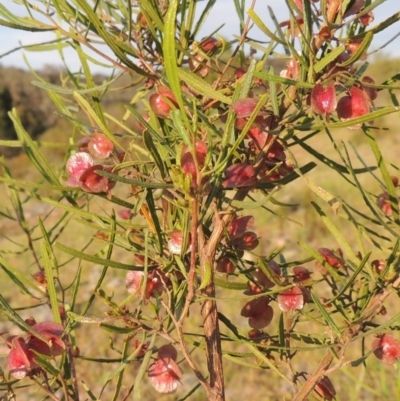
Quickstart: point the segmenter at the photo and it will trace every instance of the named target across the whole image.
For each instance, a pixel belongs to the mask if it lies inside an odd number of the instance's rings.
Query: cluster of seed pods
[[[233,112],[235,116],[234,129],[238,136],[246,129],[242,146],[238,149],[239,157],[235,156],[224,172],[219,186],[223,190],[247,188],[251,190],[259,184],[280,180],[292,172],[293,168],[285,152],[286,143],[279,138],[279,117],[263,106],[255,113],[260,101],[250,91],[247,97],[236,101],[228,108],[215,103],[222,122],[226,121],[226,114]],[[345,46],[345,51],[322,71],[313,89],[309,91],[308,102],[311,112],[328,120],[336,113],[338,120],[345,121],[354,119],[370,113],[377,95],[372,78],[366,76],[346,88],[341,77],[354,72],[353,65],[340,66],[357,54],[362,42],[349,40]],[[281,312],[293,314],[302,309],[311,298],[311,272],[303,266],[295,266],[290,277],[283,277],[280,266],[272,260],[267,263],[268,274],[261,268],[255,269],[251,274],[246,294],[252,297],[242,308],[241,315],[248,319],[249,326],[259,333],[271,323],[275,312],[270,303],[276,302]],[[69,158],[66,168],[69,175],[67,184],[91,193],[110,192],[115,183],[95,172],[100,170],[111,171],[111,164],[96,164],[95,159],[109,160],[118,156],[113,144],[104,134],[96,133],[83,143],[79,152]],[[216,271],[229,274],[235,273],[237,259],[258,246],[259,238],[251,229],[254,222],[254,217],[234,215],[222,241],[216,262]],[[207,195],[211,190],[208,176],[204,173],[212,169],[214,152],[205,135],[199,134],[191,146],[181,143],[177,161],[184,176],[188,178],[191,193]],[[175,391],[182,375],[176,361],[177,353],[173,345],[165,345],[158,350],[158,354],[148,371],[148,376],[155,389],[163,394]],[[171,286],[171,282],[160,266],[148,260],[149,271],[146,275],[143,271],[129,271],[126,276],[126,285],[128,292],[142,298],[145,303],[161,294]],[[190,70],[202,77],[206,77],[213,68],[212,57],[222,45],[215,38],[208,38],[198,44],[188,62]],[[148,103],[152,113],[163,123],[171,117],[171,112],[180,106],[173,92],[165,85],[157,82],[154,93],[149,97]],[[397,341],[389,335],[380,335],[373,344],[374,354],[385,363],[392,363],[399,357]],[[180,255],[184,252],[190,252],[190,247],[183,250],[183,232],[179,229],[167,234],[167,249],[171,255]],[[346,269],[342,254],[325,248],[319,248],[320,255],[332,269]],[[329,400],[334,399],[336,392],[329,378],[324,376],[316,385],[315,390],[319,395]],[[300,79],[300,65],[295,59],[289,59],[285,70],[280,73],[282,77],[294,80]],[[343,19],[359,13],[366,1],[355,0],[347,10],[341,10]],[[379,207],[389,216],[391,211],[387,193],[383,193],[378,202]],[[294,0],[299,12],[297,20],[301,31],[303,0]],[[331,33],[322,29],[318,36],[327,41],[335,40]],[[277,285],[285,288],[275,296],[267,295],[269,289]],[[372,21],[373,16],[369,14],[360,17],[360,24],[366,25]],[[238,68],[235,72],[235,82],[243,77],[246,68]],[[137,20],[144,30],[147,23],[142,14]],[[319,263],[318,269],[324,275],[329,274],[329,270]],[[184,85],[183,90],[185,95],[198,96]],[[130,219],[130,211],[125,211],[120,217]],[[360,129],[361,123],[353,124],[352,129]],[[259,81],[254,80],[254,85],[264,85]],[[280,26],[289,26],[289,23],[283,22]],[[258,338],[252,331],[251,338]]]
[[[90,138],[86,138],[79,143],[80,151],[70,156],[66,164],[66,169],[69,176],[66,183],[72,187],[80,187],[83,191],[91,193],[100,193],[104,192],[109,193],[116,183],[111,181],[106,177],[100,175],[95,171],[105,171],[112,172],[112,166],[100,164],[96,164],[94,158],[104,160],[108,159],[112,156],[114,149],[114,145],[110,139],[105,135],[96,131]]]
[[[66,347],[62,337],[64,329],[62,325],[52,322],[44,322],[38,323],[32,318],[26,321],[31,327],[33,331],[42,336],[48,343],[44,342],[41,338],[35,336],[33,332],[25,336],[10,336],[5,340],[10,349],[7,359],[8,372],[16,379],[21,379],[36,373],[40,373],[41,369],[35,360],[38,354],[47,357],[55,357],[61,355],[65,352]]]

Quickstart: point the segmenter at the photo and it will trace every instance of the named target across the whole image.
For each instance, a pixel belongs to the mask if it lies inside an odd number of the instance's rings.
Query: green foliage
[[[202,13],[196,13],[197,0],[123,2],[116,1],[51,0],[33,5],[23,0],[27,15],[19,17],[0,6],[0,24],[11,28],[57,32],[56,42],[35,46],[34,51],[58,50],[61,57],[67,45],[74,48],[82,66],[79,72],[67,69],[55,80],[35,74],[35,93],[22,88],[19,96],[36,106],[45,92],[68,127],[66,150],[62,163],[48,157],[45,144],[33,139],[50,121],[32,129],[42,114],[20,110],[8,86],[0,91],[0,106],[11,109],[3,129],[11,132],[10,120],[19,139],[1,144],[21,147],[39,179],[16,178],[4,160],[0,178],[8,193],[7,203],[0,211],[2,220],[19,227],[23,237],[16,239],[5,232],[0,264],[13,290],[0,297],[0,309],[20,330],[15,338],[2,335],[11,349],[0,388],[9,394],[45,395],[54,399],[155,399],[149,384],[162,393],[172,393],[183,382],[180,399],[225,400],[225,388],[231,387],[230,374],[251,379],[253,368],[264,387],[271,387],[270,399],[334,399],[344,377],[356,382],[357,398],[373,398],[397,389],[378,390],[361,376],[386,361],[386,348],[370,348],[374,337],[390,330],[396,338],[398,313],[386,301],[399,295],[399,215],[397,166],[386,159],[377,139],[390,119],[398,116],[396,72],[377,81],[369,77],[364,55],[373,42],[374,34],[400,18],[398,14],[371,28],[368,16],[382,1],[353,2],[345,1],[288,1],[288,21],[278,22],[269,8],[275,27],[267,26],[253,6],[245,12],[245,1],[235,1],[241,32],[227,55],[224,40],[211,36],[201,39],[197,33],[216,1],[208,0]],[[124,109],[121,116],[109,109],[114,93],[133,86],[129,97],[118,95]],[[268,46],[250,40],[252,21],[265,33]],[[262,231],[263,220],[275,217],[281,222],[279,230]],[[110,67],[109,77],[94,77],[91,70],[93,64]],[[393,362],[400,356],[400,340],[389,337]],[[307,238],[297,238],[292,227],[296,224],[307,229]],[[285,58],[286,68],[279,72],[272,58]],[[281,234],[291,242],[286,246],[278,245]],[[376,93],[385,100],[382,105],[375,101]],[[20,388],[26,375],[33,380]],[[32,219],[32,209],[43,208]],[[363,146],[373,157],[364,157]],[[305,212],[299,223],[298,209]],[[23,293],[16,302],[16,291]]]

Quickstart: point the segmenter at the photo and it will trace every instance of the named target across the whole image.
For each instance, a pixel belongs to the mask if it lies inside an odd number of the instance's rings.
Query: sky
[[[35,69],[40,69],[47,65],[56,66],[62,65],[58,52],[31,52],[19,50],[6,55],[6,53],[19,46],[39,43],[54,39],[54,33],[35,33],[7,28],[0,26],[0,64],[4,66],[16,66],[22,68],[27,68],[23,55],[25,55],[31,66]],[[233,0],[217,0],[215,5],[200,33],[198,40],[221,25],[225,24],[219,33],[229,40],[238,32],[238,19],[235,12]],[[287,3],[283,0],[258,0],[254,9],[268,27],[273,27],[268,10],[268,5],[273,9],[279,22],[288,19]],[[383,4],[377,8],[372,26],[377,24],[389,16],[400,11],[400,0],[384,0]],[[376,35],[370,50],[377,49],[396,35],[400,33],[400,22],[398,22],[385,31]],[[15,3],[11,0],[0,0],[0,19],[2,6],[15,14],[24,15],[24,10],[22,6]],[[389,54],[394,57],[400,57],[400,36],[382,50],[385,54]],[[71,48],[65,54],[68,66],[73,70],[77,70],[79,66],[79,61]],[[258,40],[266,40],[265,35],[255,27],[250,33],[251,37]],[[93,71],[100,72],[99,67],[93,66]],[[250,6],[250,0],[246,0],[247,10]]]

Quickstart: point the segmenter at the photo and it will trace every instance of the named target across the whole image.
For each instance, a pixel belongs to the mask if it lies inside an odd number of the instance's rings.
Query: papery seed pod
[[[306,268],[302,266],[297,266],[293,268],[294,280],[292,281],[300,283],[303,285],[308,283],[311,279],[311,275],[312,273]]]
[[[173,254],[177,254],[178,255],[182,253],[183,239],[183,235],[182,231],[178,230],[176,230],[171,232],[167,235],[169,236],[168,247],[169,251]],[[188,243],[190,246],[191,237],[190,233],[189,232]]]
[[[165,357],[158,357],[154,363],[149,367],[148,374],[149,379],[152,386],[160,393],[166,394],[175,392],[177,388],[178,384],[182,377],[182,374],[178,366],[175,361],[171,358]]]
[[[81,138],[77,143],[77,147],[79,152],[83,152],[87,153],[89,152],[88,145],[90,141],[91,138],[87,137],[83,137],[85,138]]]
[[[263,336],[264,335],[262,331],[259,329],[251,329],[248,333],[248,338],[253,339],[251,340],[256,340]]]
[[[365,0],[355,0],[352,5],[348,4],[348,6],[347,10],[342,10],[343,14],[343,18],[346,18],[352,15],[359,13],[361,10],[365,5]]]
[[[236,214],[235,216],[232,220],[228,228],[228,233],[231,239],[232,238],[239,237],[241,236],[253,226],[254,222],[255,221],[253,216],[244,216],[238,217]]]
[[[32,334],[28,335],[27,345],[31,351],[33,350],[41,354],[51,357],[62,355],[65,351],[66,347],[64,341],[61,339],[64,329],[62,325],[57,323],[51,322],[41,322],[33,325],[32,328],[40,334],[47,340],[48,344]]]
[[[218,259],[216,266],[216,270],[221,273],[230,274],[231,274],[235,271],[236,267],[229,257],[225,256],[222,257]]]
[[[157,89],[158,93],[150,96],[149,101],[150,107],[155,114],[160,118],[164,119],[169,118],[170,113],[173,108],[173,106],[177,107],[178,105],[177,101],[175,96],[171,90],[163,86],[159,86]]]
[[[222,45],[220,41],[213,37],[209,37],[204,39],[200,42],[199,47],[204,53],[209,53],[216,52],[214,51],[221,47],[221,45]]]
[[[359,19],[361,27],[365,27],[371,24],[374,20],[374,15],[372,11],[371,11],[367,13],[362,15]]]
[[[93,193],[100,193],[104,192],[108,193],[115,185],[116,183],[110,180],[106,177],[100,175],[95,172],[99,170],[107,171],[111,170],[101,165],[95,165],[90,167],[83,172],[79,178],[80,183],[80,187],[86,192]]]
[[[191,188],[197,188],[197,171],[194,156],[191,152],[189,148],[185,145],[183,148],[180,162],[181,162],[182,169],[185,174],[188,175],[190,174],[192,178],[191,183]],[[208,150],[208,146],[203,141],[197,140],[195,146],[195,154],[197,162],[198,168],[200,171],[204,166]]]
[[[372,267],[373,267],[377,274],[381,274],[384,270],[386,267],[386,260],[381,259],[379,260],[375,260],[371,262]]]
[[[229,189],[242,187],[253,186],[256,182],[256,173],[254,168],[250,165],[246,163],[238,163],[230,166],[226,169],[225,174],[226,179],[222,183],[222,187]]]
[[[131,219],[132,215],[131,209],[122,209],[118,211],[119,218],[120,216],[123,220],[127,220]]]
[[[286,67],[286,69],[285,69],[280,72],[280,76],[284,78],[296,80],[298,80],[300,76],[300,65],[298,61],[293,59],[291,59],[287,62]]]
[[[177,351],[175,347],[171,344],[166,344],[162,346],[161,346],[158,351],[158,357],[161,358],[170,358],[175,361],[176,361],[177,357]]]
[[[372,87],[366,86],[363,84],[370,84],[374,85],[375,83],[374,79],[368,76],[364,76],[361,81],[362,85],[362,89],[364,90],[368,97],[371,101],[375,100],[377,97],[377,89]]]
[[[392,209],[392,207],[389,201],[389,196],[388,192],[385,191],[378,196],[377,200],[377,204],[378,206],[387,217],[391,217],[393,212]]]
[[[262,269],[258,268],[252,273],[252,277],[253,277],[256,284],[250,282],[248,283],[249,289],[247,293],[250,294],[254,294],[262,292],[265,289],[271,288],[275,286],[275,283],[269,279]],[[280,266],[274,261],[272,260],[267,263],[269,268],[272,272],[274,276],[278,279],[281,277],[281,273]]]
[[[137,14],[136,23],[138,24],[142,27],[140,28],[147,27],[147,21],[144,15],[142,15],[144,14],[140,12]]]
[[[255,298],[245,304],[241,311],[241,316],[249,318],[248,319],[249,326],[255,329],[261,329],[269,325],[272,320],[273,316],[273,310],[269,303],[269,297],[263,297],[259,298]]]
[[[249,251],[255,249],[258,245],[259,244],[259,240],[257,234],[249,231],[250,232],[246,232],[240,237],[235,238],[229,242],[234,247],[240,249]]]
[[[328,377],[327,376],[323,376],[318,382],[316,385],[314,389],[316,393],[320,395],[325,400],[330,401],[334,400],[336,395],[336,391],[332,383]]]
[[[331,29],[327,26],[323,26],[320,30],[318,34],[318,36],[321,40],[326,41],[330,40],[332,37],[333,36],[332,33]]]
[[[47,289],[47,278],[45,272],[42,270],[40,270],[33,274],[32,276],[36,283],[38,287],[39,288],[43,291],[46,291]]]
[[[113,142],[105,135],[99,132],[95,132],[90,139],[88,145],[88,149],[91,154],[95,157],[99,158],[104,159],[108,158],[111,154],[114,148]]]
[[[205,77],[207,76],[211,67],[211,61],[206,59],[205,57],[199,54],[195,54],[189,58],[188,63],[190,70],[194,72],[204,78]]]
[[[154,297],[157,292],[160,296],[164,292],[165,288],[170,285],[170,281],[162,270],[158,269],[155,269],[148,273],[145,291],[144,294],[144,299],[147,300],[151,297]],[[128,293],[136,293],[137,296],[141,296],[143,287],[143,283],[144,271],[129,271],[126,275],[125,282]]]
[[[335,83],[331,82],[326,85],[325,89],[321,84],[316,84],[311,92],[311,107],[314,113],[319,114],[329,114],[335,111],[337,104],[335,88],[334,84]]]
[[[342,259],[336,255],[333,251],[327,248],[319,248],[318,251],[329,265],[334,268],[338,269],[344,267],[344,263]]]
[[[400,358],[400,341],[396,339],[396,338],[389,334],[382,334],[377,336],[377,337],[372,344],[372,349],[376,357],[381,361],[386,364],[392,364],[396,363],[397,359]]]
[[[140,288],[142,285],[142,281],[144,277],[144,272],[142,271],[128,271],[125,278],[125,283],[128,293],[136,293],[139,297],[141,293]]]
[[[370,109],[370,105],[366,93],[361,89],[355,86],[352,86],[349,91],[349,95],[342,97],[339,101],[337,105],[337,112],[338,116],[342,121],[346,121],[357,118],[369,113]],[[359,129],[362,124],[357,124],[348,128],[352,129]]]
[[[149,346],[149,343],[142,343],[138,338],[134,338],[133,341],[132,345],[134,350],[137,350],[136,357],[143,357],[146,353],[147,350]]]
[[[304,305],[304,295],[300,287],[295,286],[278,294],[277,299],[279,308],[284,312],[291,312],[302,309]]]
[[[359,49],[362,44],[362,40],[350,40],[350,41],[346,43],[345,48],[346,48],[346,52],[351,56],[353,56]],[[367,59],[367,53],[365,52],[357,59],[363,61]]]
[[[234,75],[237,80],[241,78],[246,74],[247,70],[246,68],[240,67],[238,68],[236,68],[234,72]]]
[[[18,336],[12,338],[10,342],[11,346],[11,350],[8,355],[7,360],[7,367],[9,372],[14,378],[19,380],[22,379],[31,373],[32,370],[39,367],[33,359],[37,356],[30,349],[22,337],[16,337]]]
[[[79,152],[71,156],[70,156],[66,164],[66,169],[69,175],[69,177],[67,181],[67,185],[75,187],[80,187],[80,177],[86,170],[94,165],[94,161],[92,157],[88,153],[84,152]]]
[[[293,23],[293,20],[286,20],[279,23],[280,28],[281,27],[289,27],[286,31],[288,35],[290,35],[295,38],[301,36],[301,35],[304,30],[304,18],[301,16],[295,16],[296,21],[297,22]]]
[[[237,119],[250,117],[251,115],[254,111],[259,101],[257,99],[251,98],[243,98],[234,102],[231,106],[231,107],[236,114]]]

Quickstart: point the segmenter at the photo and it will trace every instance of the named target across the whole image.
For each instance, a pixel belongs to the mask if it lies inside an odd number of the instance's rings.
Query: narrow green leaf
[[[223,288],[234,290],[243,291],[247,289],[248,288],[246,283],[243,283],[228,281],[228,279],[221,279],[217,277],[214,280],[216,286]]]
[[[59,311],[58,302],[55,286],[55,282],[53,272],[53,268],[48,251],[47,246],[44,242],[40,244],[40,249],[43,262],[43,266],[46,274],[47,284],[47,290],[53,315],[54,322],[61,324],[61,319]]]
[[[100,258],[93,255],[90,255],[80,251],[74,249],[60,243],[56,243],[56,247],[62,251],[75,257],[87,261],[94,263],[92,264],[97,264],[102,266],[106,266],[110,267],[124,270],[128,270],[143,271],[143,266],[137,266],[125,264],[122,263]]]
[[[311,296],[314,303],[317,308],[321,314],[322,317],[333,331],[339,338],[341,337],[341,333],[339,329],[326,310],[319,300],[319,298],[311,292]]]
[[[96,173],[102,176],[104,176],[112,180],[113,181],[120,182],[132,185],[138,187],[152,189],[160,189],[173,188],[173,184],[169,184],[152,182],[143,181],[131,179],[120,176],[117,175],[104,170],[96,170]]]
[[[355,53],[346,61],[342,63],[338,64],[338,67],[345,67],[351,65],[352,65],[362,57],[366,52],[373,39],[373,34],[372,32],[368,32],[365,36],[362,42]]]
[[[131,333],[137,329],[134,327],[120,327],[112,325],[102,322],[101,324],[100,322],[100,327],[106,331],[113,333],[122,334],[127,334]]]
[[[47,372],[51,375],[56,377],[60,374],[60,370],[51,364],[50,360],[48,360],[45,356],[41,357],[39,356],[37,356],[33,358],[36,363]],[[33,352],[35,353],[35,351],[33,348]]]
[[[123,317],[119,316],[115,316],[97,317],[89,317],[77,314],[73,312],[69,311],[68,310],[67,314],[69,318],[70,319],[74,321],[82,323],[95,324],[101,324],[105,322],[108,322],[120,319]]]
[[[268,73],[260,72],[254,72],[254,76],[259,78],[268,82],[272,81],[278,84],[288,85],[295,86],[300,88],[304,88],[311,89],[316,85],[308,83],[289,79],[281,77],[278,75]]]
[[[48,340],[39,333],[33,329],[30,325],[25,322],[26,321],[19,316],[15,311],[7,302],[0,293],[0,304],[3,308],[8,314],[11,320],[13,321],[26,332],[31,333],[33,336],[38,338],[48,345],[50,345],[49,344]]]
[[[56,43],[44,44],[30,45],[24,46],[24,50],[26,51],[33,52],[41,52],[52,51],[67,48],[71,45],[67,42],[62,42],[62,43],[57,41]]]
[[[108,47],[126,66],[134,71],[140,75],[151,76],[145,70],[140,68],[133,62],[127,57],[125,51],[123,51],[119,45],[123,45],[121,41],[117,41],[114,36],[109,34],[104,22],[97,16],[91,4],[84,0],[74,0],[78,4],[78,8],[85,13],[87,17],[90,22],[88,25],[92,24],[96,32],[105,42]]]
[[[372,131],[367,129],[364,130],[364,131],[376,160],[378,166],[382,175],[387,190],[389,194],[389,200],[392,210],[394,220],[399,228],[400,226],[399,205],[395,187],[386,165],[385,160],[380,150]]]
[[[341,172],[341,173],[352,174],[347,167],[338,163],[333,160],[328,158],[325,154],[320,153],[312,147],[305,142],[294,135],[293,138],[296,142],[292,143],[298,145],[299,145],[305,150],[309,153],[325,164],[329,167]],[[354,169],[354,174],[361,174],[373,171],[378,168],[375,166],[369,166],[367,167]]]
[[[147,373],[150,362],[151,357],[152,355],[152,351],[157,337],[156,333],[154,333],[151,338],[149,346],[145,355],[143,359],[140,367],[136,375],[134,386],[133,399],[136,400],[140,400],[141,398],[141,383],[146,373]]]
[[[163,48],[164,64],[169,85],[176,98],[182,113],[183,120],[188,129],[190,125],[188,122],[183,102],[181,86],[179,81],[176,46],[176,39],[175,35],[176,31],[176,18],[179,1],[177,0],[171,0],[169,4],[165,19]]]
[[[329,53],[325,55],[324,56],[321,60],[314,64],[314,73],[318,73],[324,69],[327,65],[335,60],[341,54],[346,50],[344,45],[340,45],[342,46],[339,46]]]
[[[29,289],[33,289],[37,291],[41,291],[45,295],[43,291],[33,284],[33,280],[28,278],[12,266],[0,255],[0,268],[4,270],[4,271],[10,278],[17,287],[24,293],[29,295],[33,298],[35,298],[34,294]]]
[[[257,15],[253,9],[248,9],[247,13],[261,31],[267,36],[274,41],[282,45],[286,45],[286,43],[269,30],[269,29],[263,22],[261,18]]]
[[[157,236],[159,245],[159,252],[161,256],[163,253],[163,242],[162,231],[158,216],[157,215],[156,210],[156,206],[154,201],[153,194],[151,190],[147,190],[146,195],[146,200],[153,224],[156,232],[155,232]]]
[[[115,137],[110,131],[108,127],[105,123],[97,114],[90,105],[88,101],[76,91],[74,90],[73,95],[78,103],[92,120],[96,123],[99,128],[113,143],[117,148],[121,149],[125,149],[116,139]]]
[[[25,23],[24,24],[18,23],[14,23],[1,19],[0,20],[0,25],[9,28],[33,32],[39,32],[54,31],[56,28],[53,27],[42,23],[42,24],[36,23],[38,24],[34,24],[35,20],[30,20],[31,24]]]
[[[350,278],[339,292],[335,297],[329,300],[330,303],[332,303],[337,299],[341,297],[345,292],[352,284],[362,271],[364,268],[371,254],[371,252],[369,252],[363,259],[360,263],[359,265]]]
[[[376,110],[370,113],[357,118],[351,119],[344,121],[332,123],[318,123],[299,125],[295,126],[293,129],[301,131],[321,130],[325,128],[348,128],[353,126],[371,121],[392,113],[395,113],[399,111],[399,107],[384,107]]]
[[[31,83],[36,86],[45,90],[58,93],[72,95],[74,92],[82,95],[85,94],[89,94],[109,88],[110,84],[119,78],[118,76],[110,81],[108,81],[101,85],[97,86],[93,86],[86,89],[66,88],[62,86],[57,85],[40,81],[34,80]]]
[[[200,285],[199,290],[201,290],[207,287],[212,277],[212,269],[210,265],[210,264],[207,263],[205,268],[205,272],[202,278],[201,284]]]
[[[44,157],[42,153],[22,125],[22,123],[15,107],[11,112],[8,113],[11,120],[13,121],[15,129],[20,140],[23,144],[26,153],[32,163],[41,174],[45,178],[52,184],[56,185],[60,185],[58,177],[55,175],[53,167],[52,169]]]
[[[187,70],[181,68],[178,72],[180,78],[192,89],[207,98],[221,101],[222,103],[230,105],[232,103],[232,99],[224,95],[220,92],[213,89],[205,80],[200,78],[195,74]]]
[[[300,241],[297,243],[316,260],[322,264],[329,272],[332,277],[333,277],[335,281],[336,281],[342,284],[340,285],[345,285],[346,282],[344,278],[337,273],[335,268],[331,267],[328,263],[325,262],[325,260],[319,252],[313,249],[306,244]]]
[[[324,223],[328,229],[334,237],[343,251],[351,261],[354,265],[359,266],[359,260],[350,246],[340,231],[327,216],[319,206],[316,203],[312,202],[311,203],[314,207]]]
[[[144,143],[147,149],[150,153],[154,161],[158,168],[163,179],[165,178],[167,174],[166,173],[165,166],[162,158],[159,153],[157,148],[154,143],[153,138],[149,131],[145,130],[143,134],[143,137]]]
[[[252,87],[253,81],[253,74],[255,70],[256,66],[256,60],[252,60],[244,76],[241,88],[239,97],[240,99],[245,98],[247,97],[251,87]]]

